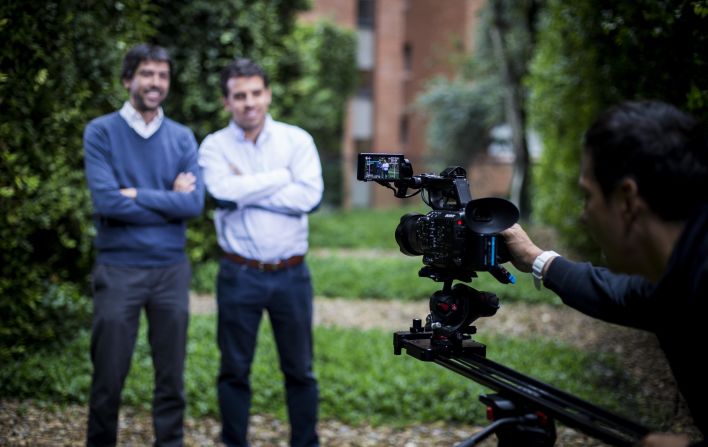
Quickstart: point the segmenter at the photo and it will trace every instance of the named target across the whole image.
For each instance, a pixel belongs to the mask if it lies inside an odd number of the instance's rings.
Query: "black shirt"
[[[558,257],[550,265],[544,279],[544,285],[559,295],[564,303],[590,316],[609,322],[646,330],[655,333],[667,358],[680,390],[686,400],[696,425],[705,437],[708,430],[708,368],[706,358],[708,335],[708,315],[706,302],[708,298],[708,206],[704,206],[687,223],[674,249],[666,271],[655,286],[639,276],[616,274],[604,268],[595,267],[588,263],[577,263]]]

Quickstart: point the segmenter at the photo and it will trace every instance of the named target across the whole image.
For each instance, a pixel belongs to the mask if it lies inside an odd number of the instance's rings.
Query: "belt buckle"
[[[261,272],[265,272],[267,271],[266,268],[268,264],[265,263],[261,261],[258,261],[257,264],[257,269]]]

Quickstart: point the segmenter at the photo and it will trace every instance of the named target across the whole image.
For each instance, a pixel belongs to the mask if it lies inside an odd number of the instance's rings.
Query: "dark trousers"
[[[253,268],[234,264],[228,260],[222,258],[217,283],[218,321],[218,344],[221,351],[221,367],[218,379],[218,395],[223,427],[222,439],[227,446],[247,446],[247,430],[251,400],[250,373],[260,321],[264,310],[268,311],[279,355],[281,369],[285,377],[286,399],[291,428],[291,445],[295,447],[310,447],[319,445],[316,431],[318,398],[317,384],[313,371],[312,331],[313,297],[309,271],[305,264],[274,272],[263,272]]]
[[[190,264],[186,261],[177,265],[161,268],[144,268],[122,267],[97,264],[93,272],[93,321],[91,347],[91,357],[94,368],[91,387],[87,441],[87,446],[112,446],[116,444],[118,415],[123,385],[129,369],[139,327],[140,311],[145,308],[149,326],[148,335],[155,372],[155,386],[153,400],[153,420],[156,446],[181,446],[183,437],[183,416],[185,404],[183,381],[189,309],[189,286],[191,274]]]

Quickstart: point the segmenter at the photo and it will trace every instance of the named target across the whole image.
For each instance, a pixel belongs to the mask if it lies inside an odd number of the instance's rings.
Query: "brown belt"
[[[257,269],[264,272],[273,272],[282,270],[302,264],[304,260],[304,256],[300,255],[294,256],[280,261],[276,263],[265,263],[255,260],[245,258],[233,253],[223,252],[223,256],[227,259],[239,265],[244,265],[251,268]]]

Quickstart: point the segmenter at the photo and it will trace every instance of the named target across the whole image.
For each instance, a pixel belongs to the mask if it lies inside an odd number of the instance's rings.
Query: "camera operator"
[[[653,101],[622,103],[604,112],[585,134],[579,184],[585,195],[583,220],[602,249],[609,267],[613,271],[586,263],[573,262],[551,251],[545,251],[536,246],[518,224],[502,232],[512,257],[512,262],[519,270],[532,273],[538,287],[540,283],[559,295],[564,303],[588,315],[605,321],[650,331],[656,334],[697,426],[705,437],[708,427],[708,367],[699,359],[706,337],[704,328],[708,295],[708,137],[703,126],[694,118],[667,104]],[[690,442],[686,435],[650,434],[639,444],[645,446],[687,446]],[[708,445],[704,440],[696,445]]]

